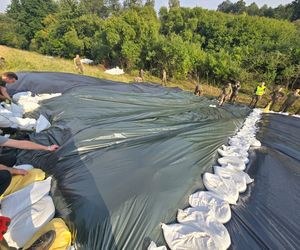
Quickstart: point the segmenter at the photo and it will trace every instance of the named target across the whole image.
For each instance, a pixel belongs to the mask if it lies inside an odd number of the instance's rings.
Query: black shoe
[[[54,241],[56,236],[56,232],[53,230],[51,230],[49,231],[38,238],[28,249],[29,250],[48,250],[51,246]]]

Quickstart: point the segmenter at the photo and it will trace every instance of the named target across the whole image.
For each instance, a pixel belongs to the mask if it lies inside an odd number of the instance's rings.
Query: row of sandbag
[[[50,249],[63,250],[67,250],[71,244],[71,234],[68,228],[62,219],[58,218],[54,218],[55,213],[55,209],[52,198],[49,194],[51,186],[51,177],[45,178],[45,174],[42,170],[34,168],[30,165],[21,165],[14,168],[24,169],[28,170],[28,174],[24,176],[19,175],[13,176],[10,184],[1,197],[1,204],[0,215],[11,218],[11,222],[6,233],[5,232],[4,237],[10,247],[26,249],[30,247],[39,237],[50,230],[53,230],[57,233],[55,239]]]
[[[9,104],[2,102],[0,106],[0,127],[6,128],[7,127],[16,128],[24,130],[28,130],[30,131],[34,130],[38,133],[50,127],[51,125],[49,121],[41,114],[38,120],[31,118],[24,118],[24,113],[31,112],[40,107],[39,102],[43,100],[49,99],[61,95],[60,93],[56,94],[45,94],[37,95],[33,96],[29,90],[28,92],[21,92],[16,94],[11,98],[15,101]]]
[[[228,146],[223,145],[218,151],[221,156],[218,160],[219,166],[213,166],[214,174],[206,173],[203,176],[203,183],[208,191],[202,191],[192,194],[189,198],[190,207],[184,210],[178,209],[177,219],[178,223],[166,225],[162,224],[164,238],[170,249],[174,250],[211,249],[225,249],[229,248],[231,241],[230,236],[226,228],[223,224],[227,223],[231,218],[231,213],[230,204],[236,204],[240,193],[245,192],[249,183],[254,182],[244,171],[248,162],[248,151],[250,147],[261,147],[260,142],[254,137],[257,130],[256,123],[261,118],[261,110],[255,109],[246,119],[243,126],[234,137],[229,138]],[[157,247],[153,241],[148,248],[148,250],[163,250],[167,249],[165,246]]]

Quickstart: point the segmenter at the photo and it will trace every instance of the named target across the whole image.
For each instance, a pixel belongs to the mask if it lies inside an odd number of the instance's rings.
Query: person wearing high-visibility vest
[[[250,108],[255,108],[257,104],[261,99],[265,92],[266,86],[265,87],[265,82],[262,82],[261,84],[257,86],[254,92],[254,94],[251,101],[249,105]]]

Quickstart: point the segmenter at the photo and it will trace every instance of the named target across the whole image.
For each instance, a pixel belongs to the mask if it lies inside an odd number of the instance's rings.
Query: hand
[[[7,104],[11,104],[12,101],[9,99],[5,99],[5,103]]]
[[[48,146],[48,151],[54,151],[58,149],[60,147],[58,145],[54,144],[55,145]]]
[[[28,172],[26,170],[22,169],[18,169],[12,168],[10,171],[11,174],[14,175],[23,175],[23,176],[28,174]]]

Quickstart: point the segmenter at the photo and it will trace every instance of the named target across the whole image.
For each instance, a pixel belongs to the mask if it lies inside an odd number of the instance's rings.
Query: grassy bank
[[[51,57],[39,54],[35,52],[19,50],[0,45],[0,57],[4,57],[6,61],[5,67],[0,69],[2,71],[12,71],[16,72],[25,71],[43,71],[56,72],[77,73],[74,67],[73,61],[71,60],[55,57]],[[84,65],[84,74],[90,76],[116,81],[127,83],[132,83],[139,72],[134,71],[129,74],[124,74],[119,76],[115,76],[104,73],[105,69],[102,65]],[[195,86],[191,81],[180,81],[176,80],[168,82],[168,87],[178,87],[186,91],[193,91]],[[221,91],[219,88],[203,82],[203,89],[206,96],[215,97],[219,96]],[[251,98],[248,94],[240,93],[237,102],[247,104],[250,102]],[[154,83],[161,84],[161,80],[158,78],[146,73],[145,74],[145,81]],[[292,110],[295,111],[300,107],[300,100]],[[267,100],[262,100],[261,107],[266,104]],[[275,107],[275,110],[279,108],[280,104]]]

